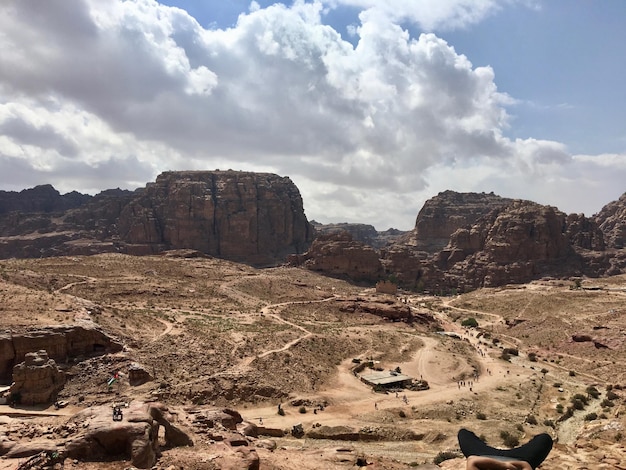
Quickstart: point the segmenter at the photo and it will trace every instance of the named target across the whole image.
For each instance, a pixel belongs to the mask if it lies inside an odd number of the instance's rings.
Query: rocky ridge
[[[350,252],[337,252],[338,239],[318,238],[310,251],[299,258],[304,266],[336,276],[346,275],[362,282],[375,282],[382,279],[391,279],[404,288],[445,292],[503,285],[509,283],[523,283],[546,276],[560,277],[616,275],[626,270],[626,253],[619,248],[626,225],[626,196],[606,206],[597,217],[589,218],[581,214],[566,214],[553,207],[541,205],[530,201],[506,199],[493,194],[457,193],[446,191],[427,201],[417,218],[414,230],[378,251],[379,265],[371,253],[372,248],[364,243],[350,241]],[[354,273],[353,265],[360,265],[360,272]],[[364,259],[370,268],[364,270]],[[339,262],[333,264],[334,255]]]
[[[165,172],[156,181],[137,191],[107,190],[93,197],[74,193],[62,196],[49,185],[18,193],[0,192],[0,258],[85,255],[107,252],[135,254],[152,254],[171,249],[193,249],[217,257],[259,265],[270,265],[282,261],[288,253],[302,253],[309,246],[313,232],[305,216],[299,191],[289,178],[271,174],[217,170],[210,171]]]

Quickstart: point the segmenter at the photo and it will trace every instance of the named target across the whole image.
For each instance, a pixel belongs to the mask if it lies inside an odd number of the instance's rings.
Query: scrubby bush
[[[598,416],[597,415],[595,412],[591,412],[593,413],[588,413],[588,414],[584,416],[584,420],[587,421],[591,421],[596,420]]]
[[[596,399],[600,396],[600,392],[598,391],[596,387],[592,386],[588,386],[590,387],[587,387],[586,392],[589,396]]]
[[[530,415],[526,418],[526,422],[531,425],[536,425],[539,423],[534,415]]]
[[[511,448],[517,447],[519,445],[519,441],[518,437],[505,431],[503,434],[501,431],[501,437],[505,446]]]
[[[555,428],[555,424],[553,420],[547,419],[543,421],[544,426],[548,427]]]
[[[608,399],[604,399],[601,403],[601,406],[604,408],[609,408],[614,406],[614,402]]]
[[[304,414],[307,412],[306,407],[304,406],[300,406],[299,411],[299,413]]]
[[[569,372],[569,376],[571,377],[575,377],[576,375],[575,371],[571,370]]]
[[[476,414],[476,418],[480,420],[485,420],[487,419],[486,414],[482,412],[479,412]]]
[[[461,326],[466,327],[474,328],[478,327],[478,323],[476,319],[472,317],[471,317],[464,319],[461,324]]]
[[[537,362],[537,358],[536,353],[532,352],[528,353],[528,360],[531,362]]]
[[[560,403],[559,402],[556,406],[556,410],[559,414],[563,413],[564,409],[564,406]]]
[[[619,395],[614,392],[611,390],[607,392],[606,397],[609,400],[614,400],[619,398]]]
[[[438,465],[444,461],[461,457],[461,455],[455,452],[451,451],[442,451],[437,454],[433,460],[434,465]]]

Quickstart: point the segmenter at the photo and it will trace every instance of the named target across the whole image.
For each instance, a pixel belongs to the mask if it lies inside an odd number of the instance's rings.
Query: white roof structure
[[[401,382],[411,381],[413,377],[394,371],[379,371],[368,374],[364,374],[359,377],[365,382],[372,385],[388,385]]]

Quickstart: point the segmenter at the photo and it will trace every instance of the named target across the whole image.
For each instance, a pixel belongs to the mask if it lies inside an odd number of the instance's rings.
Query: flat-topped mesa
[[[489,214],[492,210],[504,207],[511,203],[512,199],[504,198],[491,193],[460,193],[447,190],[428,200],[419,212],[416,221],[415,227],[410,237],[410,244],[423,251],[435,253],[447,246],[451,235],[458,229],[474,224],[478,219]]]
[[[166,249],[194,249],[217,257],[259,265],[271,265],[284,259],[287,254],[300,253],[306,250],[312,238],[312,229],[304,214],[302,199],[297,187],[288,177],[281,177],[275,174],[217,170],[213,171],[190,171],[162,173],[122,210],[118,223],[120,238],[129,244],[128,252],[139,254],[156,253]]]

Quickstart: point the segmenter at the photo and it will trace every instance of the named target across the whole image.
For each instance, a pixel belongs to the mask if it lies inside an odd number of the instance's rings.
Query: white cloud
[[[10,0],[0,5],[0,144],[0,184],[7,189],[49,181],[61,190],[92,190],[145,184],[162,170],[214,168],[271,171],[292,177],[301,190],[309,218],[360,221],[409,229],[425,199],[441,189],[517,192],[530,200],[546,178],[567,187],[584,170],[598,179],[620,164],[620,159],[571,157],[563,144],[544,140],[509,140],[502,135],[509,122],[505,107],[515,101],[497,89],[493,69],[475,66],[434,33],[413,38],[397,22],[414,21],[431,28],[460,27],[475,23],[504,5],[496,0],[403,1],[335,0],[364,9],[356,33],[360,39],[354,47],[321,20],[331,2],[295,3],[291,8],[278,4],[264,9],[253,3],[232,28],[206,30],[183,10],[163,6],[152,0],[120,1]]]

